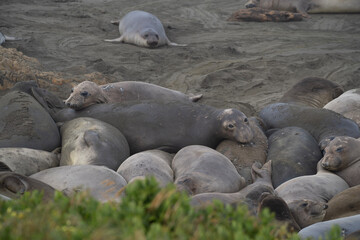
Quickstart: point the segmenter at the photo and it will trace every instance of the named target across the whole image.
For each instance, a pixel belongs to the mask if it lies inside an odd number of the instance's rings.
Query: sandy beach
[[[58,73],[67,81],[48,84],[56,84],[50,90],[65,100],[69,94],[72,86],[85,79],[90,75],[101,82],[132,81],[142,81],[156,84],[184,92],[205,95],[200,102],[223,108],[235,107],[249,115],[255,115],[258,110],[270,103],[275,102],[296,82],[306,77],[322,77],[340,84],[346,90],[360,87],[360,14],[314,14],[308,19],[298,22],[230,22],[226,21],[233,12],[244,7],[245,0],[237,0],[215,1],[211,0],[197,1],[185,1],[165,0],[160,1],[118,0],[0,0],[0,31],[7,35],[23,38],[19,41],[7,42],[1,47],[7,49],[14,48],[27,56],[38,60],[37,68],[42,71]],[[104,42],[104,39],[111,39],[119,37],[118,27],[110,23],[111,20],[118,20],[128,12],[134,10],[144,10],[157,16],[162,22],[170,40],[177,43],[187,44],[186,48],[165,46],[155,49],[149,49],[127,44]],[[0,63],[1,85],[5,82],[10,70],[4,68]],[[33,80],[41,81],[35,76]]]

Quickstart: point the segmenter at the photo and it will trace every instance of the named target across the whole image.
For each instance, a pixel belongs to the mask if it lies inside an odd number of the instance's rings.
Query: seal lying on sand
[[[112,83],[98,86],[96,83],[89,81],[83,81],[72,89],[71,94],[65,102],[68,106],[76,110],[79,110],[91,105],[99,103],[112,103],[138,100],[140,101],[144,100],[173,101],[198,101],[203,95],[189,96],[183,93],[153,84],[135,81],[128,81]]]
[[[344,92],[343,88],[339,85],[331,81],[321,78],[313,77],[309,77],[301,80],[291,87],[288,91],[284,93],[283,97],[279,101],[279,102],[296,104],[301,105],[314,107],[321,108],[326,104],[334,99],[338,97]]]
[[[246,8],[260,7],[261,8],[277,10],[298,12],[307,17],[307,13],[353,13],[360,12],[360,0],[299,0],[249,0],[245,5]]]
[[[250,142],[253,138],[253,133],[246,115],[240,111],[235,109],[219,109],[206,105],[189,102],[170,102],[164,103],[143,101],[144,102],[132,104],[115,103],[111,104],[96,104],[80,111],[76,111],[70,108],[60,111],[55,118],[56,122],[67,121],[79,117],[90,117],[98,119],[113,125],[123,133],[129,144],[131,154],[147,150],[156,149],[160,149],[169,152],[176,152],[182,148],[189,145],[203,145],[215,148],[220,141],[224,139],[229,139],[244,143]]]
[[[128,13],[120,20],[119,27],[120,37],[115,39],[109,40],[104,40],[110,42],[120,42],[129,43],[140,46],[146,47],[153,48],[165,45],[178,46],[187,46],[183,44],[179,44],[171,42],[167,37],[163,26],[160,20],[155,16],[147,12],[136,10]]]

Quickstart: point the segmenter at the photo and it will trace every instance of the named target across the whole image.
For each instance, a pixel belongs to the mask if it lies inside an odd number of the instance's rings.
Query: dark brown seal
[[[16,91],[12,91],[0,98],[0,147],[22,147],[42,150],[51,151],[60,146],[60,136],[58,128],[52,118],[36,100],[25,92]]]
[[[272,181],[274,188],[278,187],[281,184],[293,178],[305,175],[311,175],[316,174],[317,163],[322,158],[322,154],[315,139],[311,135],[308,131],[298,127],[287,127],[274,132],[269,138],[269,145],[267,161],[272,160]]]
[[[240,9],[232,14],[229,19],[226,20],[229,21],[244,21],[267,22],[271,21],[272,22],[281,22],[296,21],[300,21],[304,18],[303,17],[302,15],[298,13],[294,13],[287,11],[282,11],[270,10],[259,8],[250,8],[246,9]]]
[[[265,123],[268,128],[282,128],[292,126],[300,127],[308,131],[315,139],[321,145],[327,144],[330,139],[337,136],[349,136],[357,138],[360,137],[360,133],[359,126],[353,121],[342,116],[342,115],[326,109],[303,106],[285,103],[274,103],[265,107],[260,111],[259,116]]]
[[[56,121],[67,121],[79,117],[90,117],[98,119],[108,123],[116,127],[123,133],[129,144],[131,154],[147,150],[160,148],[169,152],[176,152],[185,146],[198,144],[215,148],[220,141],[224,139],[229,139],[244,143],[249,142],[253,139],[253,133],[245,114],[238,110],[234,109],[219,109],[206,105],[202,105],[190,102],[170,102],[166,103],[152,102],[144,102],[125,105],[121,103],[105,104],[92,105],[85,109],[78,111],[71,109],[66,109],[58,113],[55,117]]]
[[[298,82],[287,91],[278,102],[297,104],[301,105],[314,107],[321,108],[329,102],[341,95],[344,91],[341,86],[331,81],[321,78],[313,77],[309,77],[303,79]]]

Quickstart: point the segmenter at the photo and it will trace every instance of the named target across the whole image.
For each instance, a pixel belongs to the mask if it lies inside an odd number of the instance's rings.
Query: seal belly
[[[360,1],[358,0],[313,0],[313,2],[310,9],[309,9],[308,13],[360,13]]]

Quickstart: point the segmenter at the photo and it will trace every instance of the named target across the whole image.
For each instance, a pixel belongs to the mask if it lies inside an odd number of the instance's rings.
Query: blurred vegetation
[[[57,191],[53,201],[45,204],[42,200],[42,194],[38,192],[27,193],[18,200],[6,201],[0,201],[0,239],[29,239],[33,240],[40,239],[103,239],[107,240],[118,239],[134,239],[138,240],[147,239],[228,239],[251,240],[299,239],[296,233],[288,233],[285,226],[277,225],[269,211],[265,210],[257,217],[251,215],[245,206],[240,206],[236,208],[229,206],[225,206],[219,202],[203,209],[196,209],[190,206],[188,196],[175,190],[174,184],[161,189],[153,178],[147,178],[146,180],[136,181],[128,185],[125,190],[125,195],[120,203],[101,203],[90,197],[85,193],[79,193],[69,198]],[[335,229],[328,238],[332,240],[340,239],[340,229]]]

